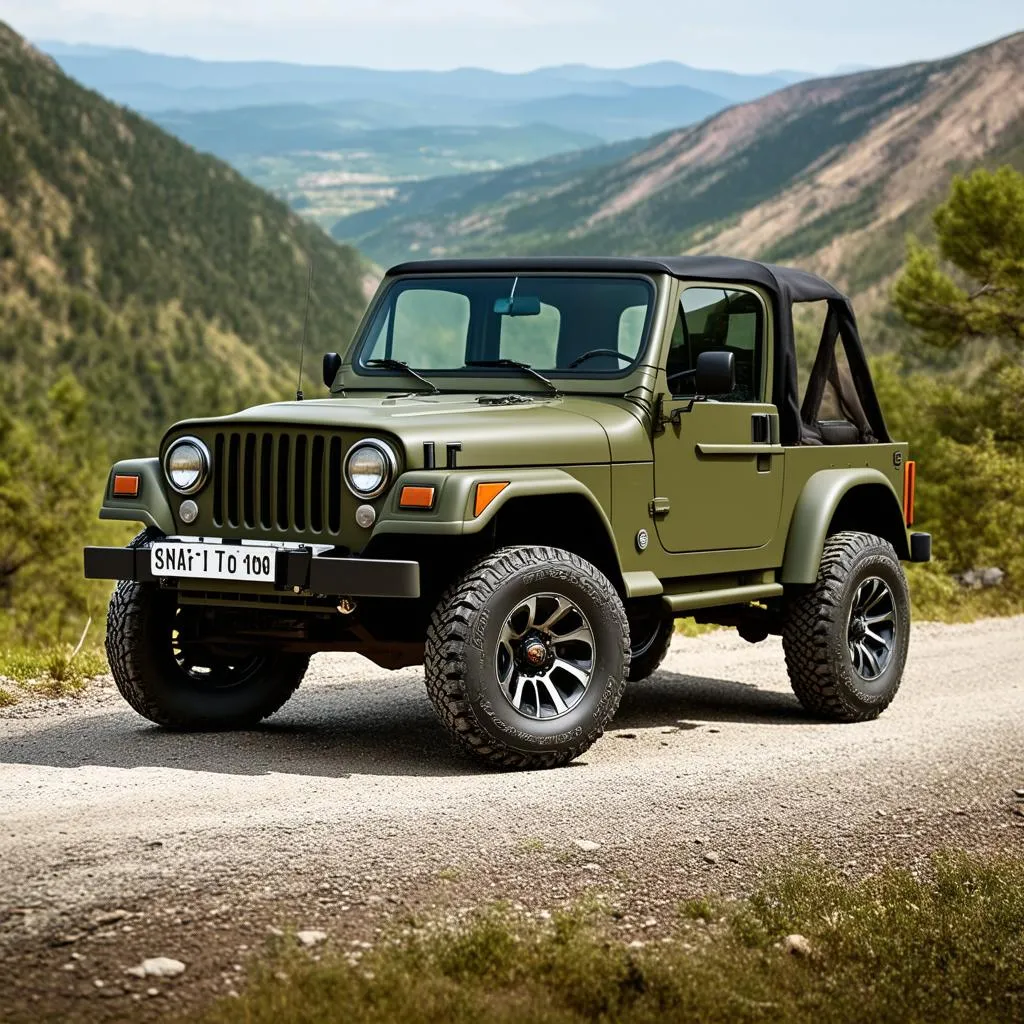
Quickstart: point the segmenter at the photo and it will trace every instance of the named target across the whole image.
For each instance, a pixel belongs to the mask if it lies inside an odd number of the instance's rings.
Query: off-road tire
[[[869,533],[846,531],[830,536],[825,543],[816,584],[786,601],[782,637],[789,677],[795,694],[806,709],[820,717],[841,722],[859,722],[877,718],[892,701],[900,685],[909,643],[910,621],[909,593],[904,571],[890,542]],[[878,678],[868,683],[855,671],[848,638],[851,610],[859,585],[876,576],[890,588],[896,615],[895,637],[889,662]]]
[[[551,547],[521,546],[504,548],[480,560],[443,594],[430,620],[426,636],[425,669],[427,693],[440,720],[458,747],[493,767],[507,769],[537,769],[564,766],[587,750],[601,735],[619,707],[629,665],[629,629],[623,605],[613,585],[596,567],[573,553]],[[584,697],[566,714],[547,725],[524,718],[502,693],[494,660],[499,632],[516,603],[531,594],[562,593],[585,612],[594,634],[594,669]]]
[[[631,646],[628,681],[635,682],[648,678],[659,668],[668,653],[674,633],[675,622],[670,616],[653,623],[648,622],[643,630],[637,625],[630,626]]]
[[[209,731],[251,728],[281,708],[297,689],[309,664],[308,656],[268,652],[255,671],[236,686],[223,689],[199,685],[179,667],[171,650],[169,624],[175,614],[176,600],[173,591],[161,591],[157,585],[124,580],[117,585],[108,608],[106,653],[117,688],[134,710],[156,724],[179,731]]]

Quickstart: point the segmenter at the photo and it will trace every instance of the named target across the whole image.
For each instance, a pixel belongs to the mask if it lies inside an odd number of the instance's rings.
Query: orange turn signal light
[[[401,508],[420,509],[432,509],[435,499],[435,488],[431,486],[417,486],[409,485],[402,488],[399,504]]]
[[[476,488],[475,507],[474,515],[478,517],[491,503],[510,483],[506,482],[484,483],[479,483]]]
[[[916,461],[910,460],[905,463],[904,474],[903,507],[906,526],[914,525],[914,511],[916,484]]]
[[[117,497],[125,497],[134,498],[139,496],[141,480],[138,475],[127,475],[116,474],[113,479],[112,490],[113,495]]]

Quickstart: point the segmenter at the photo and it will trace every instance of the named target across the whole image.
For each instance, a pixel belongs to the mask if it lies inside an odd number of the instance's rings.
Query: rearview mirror
[[[717,350],[701,352],[697,358],[695,372],[695,389],[697,394],[707,396],[727,394],[735,389],[735,360],[733,352]]]
[[[541,300],[536,296],[516,296],[500,298],[495,301],[493,309],[496,314],[504,316],[535,316],[541,314]]]
[[[339,353],[335,352],[327,352],[323,358],[323,382],[328,389],[332,388],[338,373],[342,365],[342,359]]]

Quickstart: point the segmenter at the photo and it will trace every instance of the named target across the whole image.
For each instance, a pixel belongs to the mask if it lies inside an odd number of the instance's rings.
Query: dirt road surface
[[[354,656],[320,656],[294,700],[259,731],[226,735],[173,735],[147,724],[122,703],[108,680],[75,701],[15,706],[0,713],[0,991],[0,1019],[148,1020],[239,989],[252,958],[270,942],[293,942],[296,929],[323,929],[330,944],[351,951],[385,931],[499,900],[541,917],[588,892],[619,908],[622,938],[653,939],[680,899],[709,892],[743,893],[772,865],[814,853],[855,874],[888,862],[919,863],[938,847],[1024,852],[1024,806],[1013,794],[1024,785],[1024,618],[954,626],[916,626],[903,688],[889,711],[876,722],[842,727],[811,720],[789,691],[778,640],[751,647],[728,631],[677,641],[659,674],[629,690],[611,731],[576,764],[557,771],[509,774],[487,772],[452,752],[427,702],[418,670],[387,673]],[[137,979],[124,969],[159,955],[181,960],[187,971],[175,979]]]

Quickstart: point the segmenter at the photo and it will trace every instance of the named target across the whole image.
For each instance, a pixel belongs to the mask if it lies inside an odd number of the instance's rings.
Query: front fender
[[[174,520],[164,486],[163,472],[158,458],[120,460],[112,468],[108,477],[103,503],[99,512],[99,519],[134,521],[156,528],[166,535],[175,533]],[[134,498],[115,497],[112,492],[114,475],[139,475],[141,483],[138,496]]]
[[[551,468],[547,469],[466,470],[410,471],[400,477],[392,489],[388,502],[375,527],[372,536],[391,534],[468,535],[479,533],[489,525],[502,507],[515,498],[548,495],[579,495],[585,498],[597,514],[608,534],[612,536],[610,523],[604,510],[594,495],[583,483],[562,470]],[[429,510],[409,510],[398,507],[403,486],[434,486],[437,494],[433,508]],[[474,513],[477,483],[505,483],[509,484],[487,506],[479,516]]]
[[[908,559],[910,554],[900,501],[889,479],[876,468],[825,469],[814,473],[806,483],[795,506],[787,538],[780,582],[787,584],[811,584],[816,581],[824,545],[835,514],[844,498],[858,487],[872,488],[872,514],[870,522],[858,527],[887,537],[893,544],[899,558]]]

